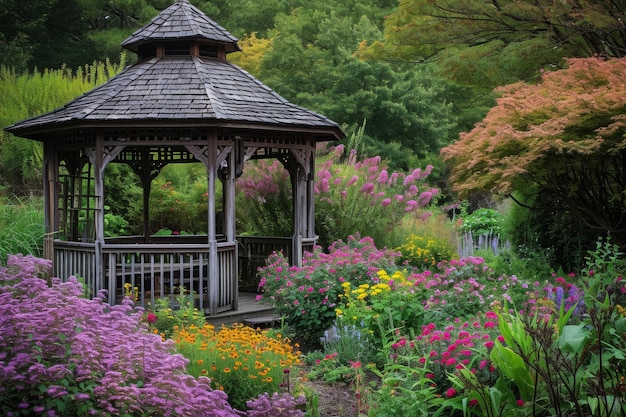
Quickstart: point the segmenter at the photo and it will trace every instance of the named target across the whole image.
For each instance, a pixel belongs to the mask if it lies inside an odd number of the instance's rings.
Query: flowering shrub
[[[216,331],[213,326],[206,324],[200,328],[193,325],[178,330],[174,335],[178,352],[190,360],[187,369],[190,374],[197,377],[204,376],[210,378],[212,387],[227,393],[231,404],[236,408],[243,408],[249,400],[265,393],[274,393],[279,391],[284,378],[288,378],[290,367],[299,364],[299,352],[291,345],[289,340],[282,338],[279,333],[274,338],[269,331],[256,330],[248,326],[238,325],[223,327]],[[267,398],[258,400],[264,402]]]
[[[414,235],[410,235],[406,240],[406,242],[397,249],[401,254],[398,263],[408,265],[423,270],[436,267],[439,262],[454,258],[455,251],[448,242],[444,240]]]
[[[341,303],[335,310],[339,323],[357,325],[366,329],[373,335],[381,336],[381,332],[399,328],[406,332],[420,327],[423,322],[423,296],[414,290],[414,283],[408,279],[403,271],[395,271],[390,277],[386,270],[380,269],[372,280],[372,284],[364,283],[355,288],[349,281],[342,284],[344,292],[341,298]]]
[[[380,268],[393,266],[396,254],[392,251],[376,249],[372,238],[361,238],[357,235],[348,237],[347,244],[339,240],[330,246],[327,253],[323,253],[318,246],[313,253],[305,255],[302,267],[289,266],[288,260],[281,253],[275,253],[268,258],[267,265],[259,270],[260,281],[259,288],[263,293],[257,298],[269,300],[275,307],[278,314],[284,317],[287,323],[297,329],[301,335],[306,335],[311,341],[318,341],[324,331],[332,326],[336,317],[335,308],[343,291],[341,284],[346,281],[356,284],[372,282],[372,278]]]
[[[28,256],[9,256],[7,268],[0,267],[0,412],[4,415],[23,415],[44,414],[48,416],[125,415],[230,416],[240,415],[228,404],[227,397],[223,392],[211,390],[209,378],[203,377],[196,379],[184,372],[187,361],[183,356],[174,353],[174,341],[163,342],[160,336],[149,333],[140,321],[143,311],[132,306],[132,301],[127,298],[122,305],[110,306],[104,302],[105,293],[92,300],[82,298],[83,290],[81,284],[72,276],[64,284],[57,278],[51,279],[51,286],[37,276],[42,269],[49,269],[49,262]]]
[[[497,373],[491,364],[489,357],[489,352],[493,347],[497,338],[503,339],[499,334],[498,323],[498,316],[495,312],[489,311],[482,317],[476,317],[468,321],[462,321],[458,319],[438,329],[437,324],[433,323],[423,326],[422,331],[415,339],[414,343],[415,351],[421,353],[419,360],[422,363],[429,362],[430,373],[426,376],[432,380],[439,393],[444,394],[453,386],[448,379],[448,374],[458,374],[459,370],[467,368],[481,380],[491,384],[496,381]],[[392,358],[399,354],[399,350],[412,347],[413,341],[407,343],[407,339],[401,338],[392,345]]]
[[[418,209],[426,207],[440,191],[430,187],[424,182],[434,168],[429,165],[424,170],[417,168],[407,174],[402,172],[389,172],[379,156],[357,161],[356,150],[351,150],[345,156],[346,148],[342,145],[330,148],[326,158],[318,158],[315,188],[316,196],[316,224],[321,246],[325,246],[336,240],[341,239],[358,231],[363,235],[372,237],[380,247],[387,246],[391,229],[396,226],[409,214],[419,217],[423,215]]]

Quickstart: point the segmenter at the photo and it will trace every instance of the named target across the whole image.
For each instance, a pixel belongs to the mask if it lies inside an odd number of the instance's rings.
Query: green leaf
[[[534,384],[532,378],[522,357],[511,349],[502,345],[500,342],[496,341],[490,355],[490,359],[498,369],[518,386],[522,397],[526,401],[532,399]]]
[[[586,328],[584,324],[583,323],[576,325],[565,325],[562,329],[557,340],[557,346],[564,352],[576,355],[581,354],[586,345],[586,344],[589,339],[590,330]]]

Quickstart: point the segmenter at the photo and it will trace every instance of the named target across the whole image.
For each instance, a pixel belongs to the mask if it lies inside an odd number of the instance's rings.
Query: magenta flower
[[[370,182],[366,182],[362,187],[360,191],[364,193],[369,194],[373,192],[374,190],[374,184]]]

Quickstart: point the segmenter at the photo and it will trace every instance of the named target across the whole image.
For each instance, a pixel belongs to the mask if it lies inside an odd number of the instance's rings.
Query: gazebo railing
[[[119,303],[126,296],[133,298],[138,305],[145,306],[149,303],[154,306],[157,299],[168,298],[171,303],[175,304],[177,297],[182,294],[191,294],[194,298],[194,305],[201,310],[207,310],[212,314],[236,308],[237,296],[236,257],[236,244],[221,242],[217,246],[218,268],[218,278],[216,283],[209,282],[209,256],[210,248],[208,244],[177,245],[163,244],[107,245],[103,248],[104,261],[107,273],[110,303]]]
[[[103,288],[102,283],[96,282],[95,265],[95,243],[71,242],[58,240],[54,240],[53,244],[53,275],[64,280],[71,276],[75,276],[83,281],[85,288],[86,294],[91,298],[95,296],[99,290]]]
[[[54,257],[55,275],[64,279],[70,276],[82,277],[90,296],[95,296],[100,289],[108,289],[110,304],[120,303],[125,296],[129,296],[139,305],[145,307],[149,304],[154,305],[158,299],[166,298],[173,304],[177,303],[177,298],[181,293],[193,295],[195,306],[212,314],[237,308],[237,243],[219,242],[217,246],[218,274],[217,282],[209,282],[209,244],[162,244],[146,243],[124,244],[105,244],[102,249],[103,282],[98,282],[96,271],[96,249],[93,243],[54,241]]]

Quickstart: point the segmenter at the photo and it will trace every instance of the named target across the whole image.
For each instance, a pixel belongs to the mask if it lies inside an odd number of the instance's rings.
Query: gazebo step
[[[265,315],[267,316],[252,317],[244,319],[243,323],[251,327],[262,326],[272,326],[276,323],[280,321],[280,318],[278,318],[273,315]]]
[[[257,326],[272,325],[275,317],[273,306],[265,303],[255,301],[256,294],[243,292],[239,294],[239,306],[238,310],[230,310],[219,313],[213,316],[207,315],[205,320],[209,323],[217,327],[224,325],[228,325],[236,323],[241,323],[255,327]]]

